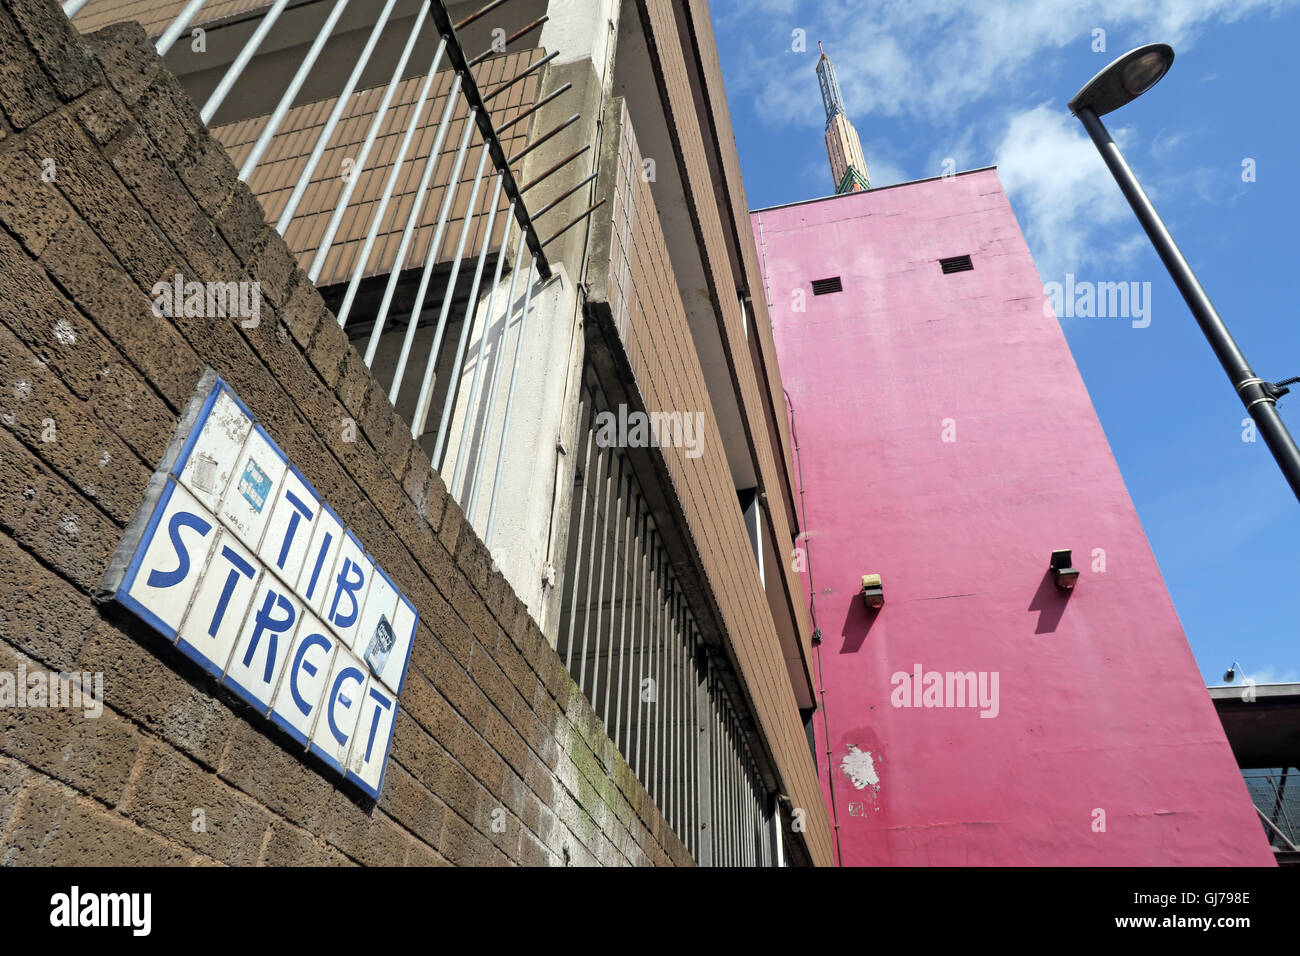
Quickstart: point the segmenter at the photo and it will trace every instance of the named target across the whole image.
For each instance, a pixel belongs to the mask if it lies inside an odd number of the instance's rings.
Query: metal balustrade
[[[697,861],[730,866],[777,865],[775,800],[764,788],[739,715],[720,677],[720,663],[708,652],[625,449],[607,445],[601,437],[597,415],[613,411],[589,366],[584,375],[569,534],[557,650],[608,732],[673,829]]]
[[[1280,849],[1295,851],[1300,850],[1300,771],[1296,768],[1278,768],[1274,769],[1250,769],[1242,771],[1248,790],[1266,831],[1271,845]]]
[[[304,271],[319,285],[340,256],[334,245],[346,227],[366,236],[342,280],[320,289],[396,408],[409,419],[412,437],[426,443],[435,470],[450,464],[449,489],[474,521],[481,496],[487,496],[487,514],[476,525],[490,543],[511,416],[515,407],[529,309],[535,288],[553,274],[544,247],[591,214],[593,207],[542,239],[534,222],[593,179],[588,177],[533,215],[524,194],[569,166],[582,149],[521,186],[513,172],[527,155],[581,118],[576,113],[549,130],[532,132],[524,146],[508,156],[501,134],[516,138],[528,128],[519,125],[572,88],[567,83],[525,107],[498,128],[491,106],[554,59],[558,51],[537,58],[514,74],[480,90],[475,68],[537,33],[548,17],[538,17],[473,57],[462,48],[458,31],[507,6],[510,0],[492,0],[454,24],[443,0],[423,0],[402,41],[381,99],[368,118],[351,175],[332,178],[326,185],[337,193],[323,231],[304,254]],[[277,136],[300,135],[310,103],[302,103],[304,86],[318,69],[346,75],[324,121],[307,129],[315,138],[282,206],[265,196],[277,231],[285,237],[308,208],[308,195],[319,205],[322,161],[338,144],[357,97],[363,77],[387,66],[375,60],[377,50],[397,48],[382,42],[398,0],[377,1],[364,44],[351,63],[340,64],[325,52],[346,10],[366,0],[294,0],[294,11],[319,5],[324,15],[299,63],[266,116],[239,122],[255,126],[254,141],[232,145],[228,126],[215,130],[235,158],[240,178],[257,189],[273,188],[259,170],[270,159]],[[201,119],[210,123],[234,90],[258,82],[257,54],[270,46],[290,0],[276,0],[255,13],[255,25],[200,105]],[[384,155],[388,170],[380,197],[356,195],[361,175],[399,119],[405,122],[396,152]],[[203,22],[205,0],[188,0],[155,39],[156,51],[165,55],[190,26]],[[415,284],[407,263],[420,249],[416,238],[437,204],[436,224]],[[446,84],[431,147],[420,147],[433,120],[430,107]],[[499,408],[505,417],[493,455],[487,445]],[[414,104],[393,100],[413,82],[420,84]],[[80,13],[90,0],[70,0],[62,6],[69,18]],[[402,185],[419,176],[413,199],[407,204]],[[456,249],[449,261],[440,256],[453,235]],[[505,335],[514,329],[518,344],[510,356]],[[462,172],[475,169],[466,199]],[[409,78],[407,67],[424,62],[424,72]],[[473,445],[476,464],[468,467],[466,453]],[[454,148],[450,172],[441,159]]]

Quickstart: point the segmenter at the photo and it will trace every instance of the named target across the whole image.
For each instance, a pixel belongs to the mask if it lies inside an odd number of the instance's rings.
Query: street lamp
[[[1092,78],[1069,102],[1069,109],[1083,124],[1166,267],[1292,489],[1300,500],[1300,452],[1276,409],[1276,399],[1287,393],[1286,383],[1273,384],[1256,376],[1109,134],[1099,118],[1145,93],[1165,75],[1175,58],[1172,48],[1165,44],[1148,44],[1125,53]]]

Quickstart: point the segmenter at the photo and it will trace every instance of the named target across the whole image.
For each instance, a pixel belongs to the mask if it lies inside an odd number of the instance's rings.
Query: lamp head
[[[1174,59],[1174,52],[1168,44],[1156,43],[1142,46],[1123,54],[1094,76],[1068,103],[1071,114],[1077,114],[1083,107],[1088,107],[1099,117],[1115,110],[1141,95],[1155,85],[1168,71]]]
[[[862,576],[862,593],[869,609],[878,609],[882,607],[884,602],[882,578],[880,574],[868,574]]]
[[[1071,549],[1058,549],[1051,552],[1050,565],[1056,587],[1068,591],[1074,589],[1079,576],[1079,571],[1072,567],[1072,554]]]

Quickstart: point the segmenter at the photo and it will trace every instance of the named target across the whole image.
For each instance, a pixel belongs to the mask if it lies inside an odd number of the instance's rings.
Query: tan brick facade
[[[375,208],[389,179],[395,153],[409,123],[425,78],[419,75],[400,82],[373,149],[374,158],[359,175],[351,205],[316,281],[322,287],[350,280],[372,220],[356,211]],[[304,269],[309,268],[343,188],[340,173],[344,160],[356,157],[385,91],[381,86],[355,93],[317,167],[284,239]],[[290,109],[248,184],[273,222],[280,216],[302,172],[326,118],[338,100],[330,98]],[[410,212],[452,81],[452,74],[445,70],[435,78],[420,123],[394,187],[389,209],[362,274],[366,277],[391,273]],[[425,263],[468,113],[463,98],[453,111],[409,247],[400,269],[415,268]],[[454,258],[480,150],[476,140],[460,173],[459,184],[435,262],[442,263]],[[488,59],[475,70],[476,83],[487,92],[541,58],[544,51],[536,48]],[[236,166],[242,162],[267,121],[263,116],[215,128],[212,135],[226,147]],[[534,74],[493,101],[493,122],[502,127],[536,99],[537,80]],[[464,255],[475,257],[482,245],[490,199],[487,189],[481,189]],[[507,155],[514,155],[527,145],[529,124],[519,123],[501,137]],[[507,217],[500,214],[488,249],[499,248]],[[509,204],[504,198],[497,207],[504,213]]]
[[[704,410],[703,435],[719,435],[700,363],[692,345],[691,331],[669,258],[650,188],[641,174],[642,158],[629,117],[620,101],[614,101],[606,117],[607,141],[601,172],[614,210],[593,239],[595,247],[609,250],[592,258],[591,299],[597,322],[606,322],[618,335],[619,362],[626,362],[640,404],[648,409]],[[716,440],[692,460],[680,446],[661,449],[670,486],[708,588],[707,603],[716,608],[749,704],[759,722],[758,735],[770,751],[780,789],[790,797],[794,807],[821,807],[815,774],[784,662],[771,650],[780,645],[739,512],[725,454]],[[829,838],[814,822],[811,836]],[[812,841],[810,853],[823,848]]]
[[[705,270],[751,451],[757,464],[759,488],[767,493],[769,505],[762,512],[776,547],[806,672],[811,674],[810,626],[801,582],[788,557],[795,525],[787,423],[769,320],[751,234],[745,228],[744,194],[734,148],[721,148],[719,142],[730,142],[730,129],[707,9],[703,3],[688,3],[681,18],[691,32],[681,33],[674,5],[645,0],[636,4],[646,34],[654,39],[656,79],[669,121],[678,139],[677,159],[688,202],[696,212]],[[733,650],[745,676],[748,694],[796,807],[805,808],[810,822],[804,837],[811,859],[820,865],[833,862],[832,837],[804,732],[800,726],[784,666],[774,666],[774,650],[779,644],[770,615],[755,612],[767,606],[760,593],[738,578],[736,530],[714,527],[715,516],[702,497],[696,507],[703,523],[696,538],[720,543],[734,552],[729,559],[717,558],[719,567],[729,560],[732,571],[714,581],[714,590],[723,606]],[[759,364],[754,363],[738,296],[751,294]],[[720,181],[715,182],[710,157],[723,169]],[[696,90],[701,90],[707,109],[698,110]],[[720,206],[716,197],[721,187],[730,201]],[[734,243],[740,261],[729,253]]]
[[[90,0],[72,21],[83,32],[93,32],[109,24],[133,21],[141,23],[150,37],[159,36],[185,8],[188,0]],[[199,22],[215,22],[268,7],[273,0],[212,0],[201,8]]]

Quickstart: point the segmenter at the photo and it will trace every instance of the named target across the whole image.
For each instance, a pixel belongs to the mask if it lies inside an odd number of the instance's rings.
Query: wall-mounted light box
[[[114,602],[141,619],[223,685],[369,796],[379,795],[419,613],[222,380],[207,371],[102,581],[98,599]]]

